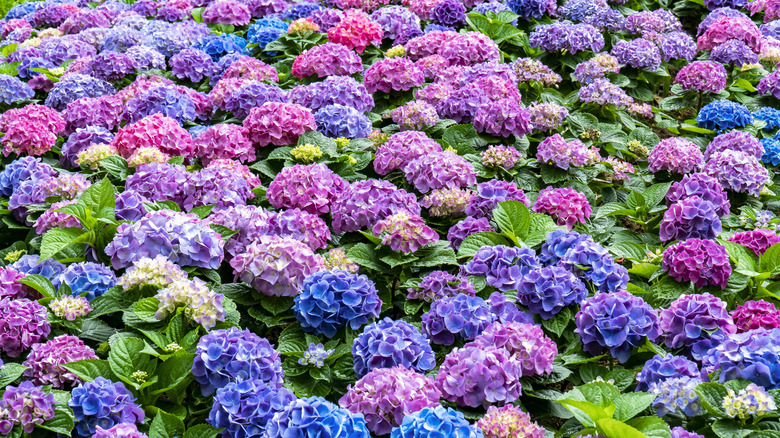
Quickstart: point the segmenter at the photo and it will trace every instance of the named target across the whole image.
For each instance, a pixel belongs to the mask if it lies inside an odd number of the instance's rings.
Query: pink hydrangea
[[[0,267],[0,299],[5,298],[16,299],[27,298],[32,290],[25,285],[19,282],[19,280],[23,279],[26,275],[16,270],[9,266],[4,267]],[[34,296],[30,298],[38,298]]]
[[[780,237],[775,230],[765,229],[753,229],[755,230],[744,231],[735,233],[734,236],[729,239],[729,241],[737,243],[750,249],[759,257],[768,249],[772,246],[780,242]]]
[[[492,61],[496,61],[500,59],[500,52],[496,43],[486,35],[480,32],[468,32],[463,34],[457,34],[457,36],[443,43],[439,54],[447,58],[451,65],[470,65]]]
[[[376,172],[381,175],[385,175],[390,172],[397,169],[404,169],[408,163],[422,156],[442,151],[441,145],[434,140],[428,137],[425,133],[417,131],[404,131],[392,135],[387,142],[380,146],[376,152],[373,165]]]
[[[213,160],[208,164],[207,168],[221,168],[229,170],[232,173],[236,174],[246,180],[250,188],[254,188],[261,185],[260,179],[252,173],[248,166],[242,164],[232,159],[224,158],[218,158]]]
[[[405,253],[412,253],[417,251],[421,247],[433,242],[437,241],[439,237],[436,231],[426,225],[424,219],[418,215],[405,210],[401,210],[396,213],[376,223],[372,230],[374,235],[382,239],[382,244],[387,245],[394,251],[399,251]]]
[[[441,394],[431,378],[399,365],[392,368],[378,368],[371,371],[347,389],[347,393],[338,401],[340,406],[356,414],[362,414],[365,418],[369,430],[378,435],[389,434],[393,428],[400,425],[405,416],[415,413],[426,407],[438,407]]]
[[[381,25],[370,20],[367,14],[358,10],[351,10],[346,13],[344,18],[335,26],[329,29],[327,33],[329,41],[333,43],[339,43],[351,49],[355,49],[358,53],[362,53],[371,44],[379,45],[383,37],[384,33]]]
[[[442,46],[447,42],[456,38],[459,34],[453,31],[432,31],[410,40],[404,45],[407,57],[413,61],[416,61],[428,56],[440,54]],[[448,66],[450,61],[445,57],[441,57],[447,60]]]
[[[713,93],[717,93],[725,89],[728,75],[722,64],[710,61],[695,61],[682,67],[675,77],[674,84],[680,84],[684,90],[708,91]]]
[[[566,142],[558,133],[545,139],[538,145],[536,158],[539,162],[547,164],[552,164],[562,169],[567,170],[570,165],[577,167],[586,165],[590,161],[591,157],[589,149],[579,140],[574,140]]]
[[[444,151],[427,154],[413,160],[403,169],[406,178],[419,192],[424,193],[441,188],[466,187],[476,184],[476,172],[473,165],[464,158],[451,151]]]
[[[663,140],[654,147],[650,152],[648,156],[648,167],[651,172],[657,172],[663,170],[675,173],[686,174],[700,170],[703,164],[703,154],[697,145],[687,140],[677,137],[671,137]]]
[[[532,208],[533,212],[549,214],[556,222],[560,226],[566,226],[571,230],[576,222],[585,223],[586,219],[590,217],[592,210],[585,195],[572,188],[559,188],[547,187],[540,192],[538,197]]]
[[[522,372],[520,364],[508,350],[493,345],[485,346],[470,343],[462,348],[455,348],[446,357],[439,370],[436,380],[436,384],[445,399],[456,403],[462,407],[477,407],[512,403],[520,397]]]
[[[431,80],[436,78],[445,70],[450,66],[449,61],[441,55],[435,54],[427,56],[416,61],[415,63],[422,72],[424,77]]]
[[[323,163],[307,165],[296,165],[282,169],[269,186],[266,195],[271,205],[276,208],[297,208],[316,215],[328,213],[331,205],[349,186],[347,182],[333,172]]]
[[[67,335],[60,335],[44,343],[34,344],[26,360],[22,365],[30,367],[24,371],[24,375],[29,378],[37,385],[51,385],[56,389],[68,389],[84,381],[78,376],[62,367],[62,365],[77,361],[89,359],[97,359],[95,352],[78,337]]]
[[[530,416],[519,408],[512,405],[506,405],[501,408],[496,408],[494,405],[489,407],[485,416],[474,425],[483,432],[484,438],[543,438],[546,433],[546,429],[535,422],[531,420]]]
[[[483,332],[474,339],[473,343],[484,346],[494,345],[506,349],[519,363],[523,376],[532,376],[552,373],[554,359],[558,353],[557,344],[546,336],[540,326],[532,324],[516,322],[508,322],[504,323],[496,322],[487,327]]]
[[[193,141],[195,149],[195,155],[201,158],[201,162],[207,166],[212,160],[220,158],[231,159],[235,159],[241,162],[250,162],[255,160],[255,150],[254,146],[247,136],[246,128],[240,125],[230,124],[218,124],[210,127],[197,138]]]
[[[4,133],[0,140],[3,145],[3,154],[7,156],[12,153],[20,155],[30,155],[34,156],[41,155],[48,151],[55,145],[58,135],[65,127],[64,121],[57,111],[42,105],[31,104],[22,108],[9,110],[0,115],[0,132]]]
[[[521,137],[530,132],[533,128],[528,110],[524,108],[516,101],[512,99],[500,99],[500,100],[489,102],[479,107],[476,112],[474,119],[474,126],[479,133],[486,133],[500,137],[508,137],[513,135],[516,137]]]
[[[762,35],[755,23],[745,16],[743,17],[722,17],[714,21],[701,36],[698,37],[697,44],[699,50],[711,50],[717,46],[729,40],[735,39],[743,42],[756,53],[760,53],[761,47]]]
[[[422,71],[412,62],[405,58],[397,57],[399,58],[387,58],[379,61],[367,69],[364,75],[364,84],[369,93],[373,93],[380,91],[387,93],[394,91],[405,91],[422,85],[424,81]]]
[[[734,324],[737,328],[737,332],[740,333],[760,328],[764,328],[768,330],[780,327],[780,310],[776,309],[775,304],[761,300],[756,301],[750,300],[741,305],[737,305],[735,309],[731,313]]]
[[[226,110],[226,103],[234,92],[238,91],[242,86],[252,81],[251,79],[237,78],[223,78],[217,82],[217,83],[208,94],[208,98],[214,106],[222,110]]]
[[[158,113],[146,117],[134,123],[121,128],[111,143],[123,157],[128,158],[138,149],[146,147],[156,148],[163,153],[172,156],[183,156],[188,157],[192,155],[195,148],[190,134],[173,119]]]
[[[279,82],[278,73],[275,68],[257,59],[250,56],[245,55],[232,62],[222,75],[220,79],[237,78],[256,81],[260,81]]]
[[[292,74],[299,79],[310,76],[316,75],[320,78],[329,76],[340,75],[352,75],[363,70],[362,61],[356,52],[345,45],[329,42],[312,48],[305,51],[295,58],[292,67]]]
[[[231,0],[219,0],[208,4],[202,14],[202,18],[205,23],[214,24],[218,23],[230,25],[241,26],[248,24],[251,18],[249,8],[244,4]]]
[[[262,146],[272,144],[277,146],[295,144],[299,136],[305,132],[316,130],[316,125],[314,117],[310,110],[302,105],[277,102],[266,102],[262,106],[251,109],[243,124],[251,141]]]

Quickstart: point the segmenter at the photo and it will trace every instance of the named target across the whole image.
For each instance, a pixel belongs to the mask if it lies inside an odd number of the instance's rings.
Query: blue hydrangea
[[[309,397],[295,400],[274,416],[267,424],[265,438],[306,438],[310,437],[327,438],[371,438],[362,414],[355,414],[328,401],[321,397]]]
[[[39,6],[43,4],[42,2],[31,2],[29,3],[24,3],[18,4],[12,7],[7,13],[5,17],[6,20],[23,18],[23,17],[36,11]]]
[[[712,346],[702,358],[703,366],[703,372],[710,373],[720,370],[719,379],[721,383],[732,380],[739,379],[748,380],[769,390],[774,389],[780,389],[780,328],[769,330],[760,328],[745,332],[727,335],[721,343]]]
[[[626,268],[616,263],[614,259],[604,247],[590,240],[583,240],[565,254],[561,262],[577,275],[591,281],[599,292],[617,292],[625,289],[629,280],[628,272]]]
[[[247,31],[246,37],[249,43],[253,44],[257,44],[258,49],[262,51],[268,43],[277,39],[286,33],[289,25],[280,19],[273,17],[267,17],[256,21],[250,26]],[[275,52],[268,52],[269,55],[275,56]]]
[[[9,198],[13,193],[15,188],[23,181],[50,177],[56,175],[56,171],[49,165],[42,162],[40,158],[26,156],[17,159],[7,165],[0,173],[0,194]]]
[[[398,365],[421,372],[429,371],[436,366],[436,360],[428,339],[415,326],[403,321],[394,321],[388,317],[380,321],[366,326],[363,332],[355,340],[352,346],[352,351],[355,371],[359,377],[365,376],[369,371],[379,368],[391,368]]]
[[[117,26],[109,31],[100,41],[98,48],[100,52],[105,52],[110,51],[124,53],[131,47],[142,44],[144,39],[144,34],[136,29],[133,29],[127,26]]]
[[[637,384],[636,391],[647,392],[652,384],[661,382],[668,379],[687,376],[688,377],[698,377],[700,372],[697,364],[686,357],[668,354],[665,356],[655,355],[652,359],[646,362],[636,378]]]
[[[251,81],[241,86],[238,90],[233,92],[225,102],[225,107],[227,111],[231,111],[237,117],[242,119],[247,117],[252,108],[259,107],[268,102],[278,102],[287,103],[289,100],[286,91],[275,85],[256,81]]]
[[[56,67],[53,63],[41,57],[29,57],[22,60],[20,65],[17,68],[18,76],[21,78],[32,78],[43,73],[36,71],[30,69],[36,68],[47,69],[52,69]]]
[[[519,279],[517,286],[517,298],[519,303],[526,307],[534,314],[538,314],[545,320],[552,318],[566,306],[578,303],[587,296],[587,290],[581,280],[563,266],[548,266],[532,270]]]
[[[327,136],[333,138],[337,138],[342,137],[351,139],[360,138],[366,138],[373,128],[370,119],[362,113],[352,107],[338,104],[334,104],[323,107],[314,114],[314,116],[318,131]]]
[[[761,158],[761,161],[765,163],[770,164],[777,166],[780,162],[780,141],[772,138],[764,138],[760,140],[764,148],[764,153]]]
[[[515,289],[518,281],[532,270],[541,267],[540,263],[534,252],[528,248],[510,247],[504,245],[482,246],[464,268],[468,275],[485,277],[487,284],[494,287],[503,292]]]
[[[192,373],[195,379],[201,386],[202,395],[209,396],[214,394],[217,389],[225,387],[229,382],[241,382],[247,380],[260,380],[271,388],[277,390],[282,387],[284,375],[281,365],[280,354],[274,350],[268,341],[249,331],[233,327],[229,329],[214,330],[205,335],[199,340],[192,369]]]
[[[512,11],[518,15],[524,20],[538,19],[542,18],[547,10],[548,0],[508,0],[506,3]]]
[[[715,131],[721,131],[731,129],[740,128],[753,123],[753,117],[749,110],[743,105],[729,100],[717,100],[703,107],[697,116],[697,123],[699,127]]]
[[[100,263],[86,262],[70,264],[59,277],[60,283],[68,285],[71,289],[73,296],[77,296],[82,295],[90,301],[96,297],[102,295],[109,289],[115,285],[117,279],[112,269]]]
[[[397,427],[392,430],[390,438],[483,438],[483,434],[481,430],[473,426],[467,421],[462,413],[451,408],[445,408],[441,406],[435,407],[426,407],[419,411],[404,417],[402,423]]]
[[[209,126],[197,125],[196,125],[189,128],[188,131],[192,138],[195,139],[197,138],[207,130],[208,130]]]
[[[147,212],[144,202],[150,202],[134,190],[126,190],[115,195],[115,200],[116,204],[115,211],[116,220],[136,221],[141,219]]]
[[[12,265],[13,269],[21,273],[29,275],[40,275],[50,280],[55,287],[58,287],[60,283],[60,275],[65,271],[66,267],[65,265],[53,259],[48,259],[39,263],[40,255],[24,255]]]
[[[224,429],[223,435],[234,437],[258,437],[263,435],[267,424],[276,413],[283,411],[286,406],[296,400],[295,394],[284,388],[271,388],[261,380],[253,379],[239,382],[232,382],[217,390],[207,422],[213,426]]]
[[[765,122],[767,124],[763,129],[766,131],[770,131],[776,128],[780,127],[780,110],[770,107],[763,107],[756,112],[752,114],[754,118]]]
[[[657,411],[657,415],[662,417],[668,414],[683,414],[689,417],[697,416],[703,412],[698,395],[695,390],[696,386],[703,381],[698,378],[693,378],[686,376],[681,377],[671,378],[657,383],[653,383],[650,387],[649,392],[658,395],[653,402],[653,406]]]
[[[19,78],[5,74],[0,74],[0,103],[10,104],[18,101],[31,99],[35,94],[34,90],[26,83],[20,80]]]
[[[106,81],[82,74],[71,74],[66,76],[56,83],[46,98],[45,105],[62,112],[66,108],[68,104],[82,97],[97,97],[116,93],[116,89]]]
[[[128,123],[134,123],[148,116],[159,113],[175,120],[181,124],[185,122],[191,122],[197,118],[197,111],[194,103],[188,95],[182,92],[174,86],[161,86],[152,89],[142,94],[131,99],[126,103],[125,112],[128,116]]]
[[[430,23],[425,27],[424,32],[425,33],[429,33],[435,31],[440,31],[444,32],[449,31],[456,31],[456,29],[455,28],[434,23]]]
[[[299,295],[295,297],[294,312],[304,331],[311,333],[321,334],[332,339],[339,329],[348,325],[354,330],[359,329],[371,319],[379,316],[382,304],[380,300],[374,283],[364,275],[351,274],[342,270],[325,270],[310,275],[304,280],[303,289]]]
[[[548,266],[558,263],[570,249],[574,247],[584,240],[591,240],[590,236],[573,231],[567,231],[559,229],[548,234],[546,240],[543,244],[539,255],[539,259],[543,265]]]
[[[135,399],[121,381],[116,383],[102,377],[98,377],[92,382],[87,382],[73,389],[68,404],[72,409],[76,422],[74,434],[78,436],[89,437],[95,434],[97,426],[108,429],[119,423],[142,423],[144,419],[144,411],[135,403]]]
[[[424,314],[422,318],[423,333],[431,339],[434,343],[447,346],[453,344],[456,338],[467,340],[473,340],[488,326],[494,322],[531,322],[530,315],[520,311],[514,304],[507,301],[505,296],[499,292],[494,292],[487,301],[477,296],[473,296],[461,293],[455,296],[445,297],[433,302],[429,311]]]
[[[220,35],[210,34],[199,40],[194,47],[205,52],[216,62],[226,55],[233,53],[238,53],[242,55],[247,54],[246,48],[247,40],[239,36],[231,34],[224,34]]]
[[[603,4],[595,0],[569,0],[557,10],[558,15],[568,20],[578,22],[584,21],[588,17],[595,15],[600,9],[604,7]]]
[[[283,19],[288,20],[295,20],[301,18],[309,17],[313,12],[323,9],[319,4],[315,3],[299,3],[290,5],[282,14]]]

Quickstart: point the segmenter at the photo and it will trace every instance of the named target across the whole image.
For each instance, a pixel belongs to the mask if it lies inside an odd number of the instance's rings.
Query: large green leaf
[[[630,438],[647,438],[647,436],[635,428],[630,426],[627,424],[612,418],[603,418],[596,421],[596,427],[599,432],[609,437]]]
[[[92,210],[94,216],[99,219],[104,219],[115,220],[115,199],[116,189],[106,177],[100,181],[92,185],[83,192],[79,198],[78,203]]]
[[[371,269],[379,271],[383,271],[388,267],[380,261],[373,247],[364,243],[358,243],[347,251],[347,257],[358,265]]]
[[[615,419],[619,421],[627,421],[640,413],[651,405],[655,399],[657,395],[640,392],[634,392],[632,393],[621,394],[615,401],[617,407],[614,416]]]
[[[707,382],[707,383],[698,384],[695,390],[699,396],[699,400],[702,407],[715,417],[726,418],[728,417],[722,407],[722,400],[729,394],[726,388],[723,384]]]
[[[498,226],[501,232],[515,243],[518,247],[524,238],[528,233],[531,221],[529,210],[522,202],[514,200],[500,202],[493,211],[493,219]]]
[[[22,376],[24,372],[28,367],[15,363],[7,363],[0,368],[0,388],[4,388],[8,385],[12,383]]]
[[[481,248],[485,246],[508,245],[510,242],[499,234],[491,231],[486,231],[473,234],[467,237],[461,244],[458,254],[458,258],[472,257]]]
[[[186,430],[183,438],[216,438],[222,429],[217,428],[208,424],[198,424]]]
[[[78,361],[70,362],[61,366],[82,379],[89,382],[93,381],[97,377],[103,377],[110,379],[113,375],[109,362],[105,360],[95,359],[86,359]]]
[[[80,237],[88,232],[83,229],[75,227],[70,227],[66,228],[55,228],[48,231],[43,235],[40,253],[40,262],[51,258],[70,245],[76,243],[80,242]]]
[[[158,412],[151,424],[149,431],[149,438],[165,438],[180,437],[184,435],[185,431],[185,426],[181,419],[173,415],[159,409]]]

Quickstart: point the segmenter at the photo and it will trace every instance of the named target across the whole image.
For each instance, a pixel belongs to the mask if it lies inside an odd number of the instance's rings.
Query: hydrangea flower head
[[[328,212],[334,202],[349,186],[347,182],[333,172],[324,164],[319,163],[308,165],[296,165],[284,168],[274,179],[268,187],[267,196],[270,203],[276,208],[298,208],[313,214],[323,214]]]
[[[662,241],[695,239],[714,239],[722,232],[722,225],[715,207],[712,203],[697,196],[692,196],[680,200],[670,206],[664,215],[660,225],[660,237]]]
[[[248,379],[229,383],[217,390],[207,421],[212,426],[224,429],[230,436],[258,436],[262,435],[269,421],[289,404],[296,400],[295,394],[285,388],[279,388],[269,385],[261,379]]]
[[[82,340],[74,336],[66,335],[60,335],[47,342],[33,345],[29,354],[23,365],[29,368],[24,371],[24,375],[32,380],[35,385],[50,385],[57,389],[67,389],[82,382],[76,375],[62,367],[62,365],[77,361],[88,359],[98,359],[92,349],[84,344]]]
[[[517,322],[508,322],[504,323],[496,322],[489,326],[479,335],[474,339],[473,343],[485,347],[492,345],[506,349],[520,364],[521,371],[524,376],[530,376],[548,374],[553,372],[553,361],[558,352],[558,348],[554,341],[547,337],[539,325]]]
[[[529,309],[532,313],[541,315],[542,319],[550,319],[568,305],[578,303],[587,296],[587,291],[583,282],[567,269],[560,266],[549,266],[531,270],[517,279],[513,287],[517,289],[518,302]]]
[[[709,338],[709,333],[718,329],[728,334],[736,332],[736,328],[731,317],[726,309],[726,303],[708,293],[703,294],[683,295],[673,302],[668,308],[659,310],[658,325],[660,329],[660,335],[667,347],[675,349],[683,347],[689,347],[699,340]]]
[[[72,408],[76,421],[75,434],[82,437],[90,437],[95,433],[98,423],[103,427],[112,427],[116,424],[125,423],[134,423],[143,422],[145,416],[143,411],[135,402],[135,398],[120,381],[116,383],[102,377],[97,377],[94,381],[84,383],[72,390],[68,405]]]
[[[669,379],[683,377],[697,378],[701,375],[697,364],[691,360],[683,356],[677,356],[670,354],[664,356],[656,355],[644,364],[644,366],[637,376],[637,386],[636,390],[647,392],[651,385],[662,382]]]
[[[656,408],[658,416],[664,416],[671,413],[680,413],[689,417],[700,415],[703,410],[699,400],[699,396],[695,391],[696,386],[703,381],[698,378],[693,378],[685,376],[668,379],[650,384],[649,392],[658,395],[653,402],[653,407]]]
[[[250,139],[261,146],[266,146],[270,144],[279,146],[297,143],[298,136],[307,131],[317,130],[314,117],[309,109],[300,105],[278,102],[265,102],[262,106],[251,109],[243,124],[247,131]]]
[[[39,387],[26,380],[18,386],[7,386],[0,402],[0,408],[4,414],[1,420],[3,424],[3,431],[8,435],[17,424],[23,433],[28,434],[32,433],[36,427],[53,418],[55,414],[53,407],[55,402],[53,393],[46,393]]]
[[[696,61],[684,66],[677,74],[673,83],[679,84],[685,90],[707,91],[713,93],[718,93],[726,87],[727,72],[724,67],[720,63],[709,61]]]
[[[696,237],[674,244],[664,251],[662,268],[679,282],[691,281],[698,288],[710,285],[719,286],[724,290],[727,286],[728,280],[732,272],[728,254],[725,247],[711,240],[703,240]]]
[[[515,357],[510,354],[508,350],[491,345],[486,346],[470,343],[462,348],[455,348],[447,355],[438,372],[436,379],[436,386],[441,391],[443,398],[456,403],[460,406],[478,407],[499,404],[511,403],[519,398],[521,393],[521,385],[519,380],[522,376],[522,370],[520,364]]]
[[[50,324],[46,321],[47,309],[36,302],[25,298],[17,299],[1,298],[0,303],[0,351],[12,358],[18,357],[23,352],[47,337],[51,331]]]
[[[355,372],[361,377],[378,368],[390,368],[399,365],[409,369],[421,372],[429,371],[435,367],[435,358],[428,339],[419,332],[417,328],[403,321],[393,321],[390,317],[364,327],[363,331],[355,340],[352,347]]]
[[[372,227],[372,233],[376,236],[382,238],[382,244],[387,245],[394,251],[400,251],[406,253],[411,253],[415,252],[420,248],[439,239],[438,233],[426,224],[423,218],[406,210],[399,210],[398,212],[379,221]]]
[[[537,213],[546,213],[553,217],[559,226],[565,225],[571,230],[576,222],[585,223],[586,219],[590,217],[592,210],[586,196],[572,188],[559,188],[547,187],[540,192],[538,197],[531,210]]]
[[[741,305],[737,305],[735,309],[730,313],[733,319],[739,333],[759,328],[772,329],[780,327],[780,310],[776,309],[775,304],[761,300],[755,301],[750,300]]]
[[[507,404],[500,408],[493,406],[488,407],[486,415],[476,422],[475,426],[481,430],[485,438],[543,438],[546,433],[545,428],[532,421],[529,415],[521,409],[510,404]]]
[[[265,437],[270,438],[304,438],[312,435],[323,438],[340,438],[344,437],[357,438],[371,438],[363,415],[353,414],[349,411],[319,397],[299,398],[286,405],[282,411],[275,414],[266,426]]]

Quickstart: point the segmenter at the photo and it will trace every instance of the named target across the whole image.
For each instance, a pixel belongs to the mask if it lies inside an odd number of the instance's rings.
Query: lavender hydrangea
[[[657,415],[660,417],[673,413],[680,413],[689,417],[700,415],[703,411],[698,395],[695,390],[696,386],[702,383],[702,379],[684,376],[667,379],[651,385],[648,392],[658,395],[653,402],[653,406],[657,411]]]
[[[435,367],[436,361],[428,339],[414,326],[404,321],[395,321],[389,318],[384,319],[365,327],[363,331],[355,340],[352,346],[352,353],[354,360],[354,369],[359,377],[363,377],[371,371],[380,368],[390,368],[400,365],[408,369],[423,372],[429,371]]]
[[[518,281],[528,276],[531,271],[541,266],[534,252],[528,248],[510,247],[504,245],[482,246],[464,268],[465,274],[485,277],[487,284],[496,288],[501,291],[515,290]]]
[[[558,22],[558,23],[538,25],[529,36],[531,46],[540,48],[546,51],[554,51],[566,50],[574,54],[583,51],[592,50],[590,51],[597,52],[603,49],[605,43],[602,35],[596,27],[586,24],[574,24],[567,22]]]
[[[447,239],[452,247],[456,250],[460,248],[461,243],[470,235],[481,232],[492,231],[493,229],[488,218],[478,218],[468,217],[458,222],[450,228],[447,235]]]
[[[642,369],[636,377],[637,383],[636,391],[640,391],[647,392],[651,385],[673,378],[686,377],[696,378],[700,376],[699,366],[695,362],[683,356],[678,356],[670,354],[666,354],[665,356],[657,355],[645,363]]]
[[[516,358],[510,354],[508,350],[491,345],[485,346],[470,343],[462,348],[455,348],[447,355],[438,372],[436,379],[436,384],[445,399],[454,402],[460,406],[478,407],[499,404],[510,403],[520,398],[522,370]]]
[[[446,297],[432,303],[430,310],[423,315],[422,320],[423,333],[431,339],[435,344],[448,346],[455,342],[456,336],[460,339],[473,340],[486,328],[495,321],[507,322],[512,321],[528,322],[528,315],[519,312],[515,305],[502,300],[503,296],[500,292],[494,292],[488,301],[476,296],[461,293],[452,297]]]
[[[516,280],[516,285],[518,302],[529,309],[533,314],[538,314],[545,320],[553,317],[568,305],[578,303],[587,296],[587,291],[583,282],[567,269],[559,266],[540,267],[532,270]]]
[[[522,189],[520,189],[515,183],[494,179],[489,181],[478,184],[475,192],[471,197],[465,211],[468,216],[479,219],[484,217],[491,218],[493,211],[498,204],[502,202],[512,200],[521,202],[528,207],[530,202]]]
[[[36,427],[53,418],[55,414],[53,407],[55,403],[54,394],[50,392],[45,393],[41,387],[36,386],[31,382],[27,381],[15,386],[6,386],[0,405],[4,415],[0,416],[1,431],[7,436],[17,424],[21,430],[17,429],[17,433],[31,434]]]
[[[260,379],[248,379],[236,382],[231,382],[222,387],[217,389],[207,422],[215,427],[221,428],[231,436],[261,436],[265,430],[267,424],[277,413],[282,412],[285,407],[296,400],[295,394],[285,388],[278,388],[270,386]]]
[[[371,131],[372,127],[371,122],[368,117],[361,113],[353,107],[338,104],[334,104],[323,107],[316,112],[314,116],[318,131],[331,138],[340,138],[340,137],[352,139],[359,138],[366,138]]]
[[[6,297],[0,300],[0,351],[12,358],[17,357],[33,345],[45,339],[51,331],[50,324],[46,321],[47,309],[36,302],[25,298],[19,299],[10,299]]]
[[[735,333],[736,328],[731,317],[726,309],[726,303],[720,299],[708,293],[703,294],[683,295],[670,304],[669,308],[660,310],[658,320],[659,332],[660,339],[664,339],[664,344],[669,348],[677,349],[683,347],[689,347],[700,340],[709,338],[711,332],[719,329],[728,334]]]
[[[769,174],[766,168],[762,166],[759,160],[755,157],[741,151],[733,150],[725,150],[712,155],[703,168],[702,172],[711,176],[718,180],[725,189],[741,193],[748,193],[754,196],[758,196],[763,188],[770,180]]]
[[[695,144],[687,140],[678,137],[674,137],[663,140],[652,149],[648,157],[649,170],[656,172],[665,170],[676,173],[685,174],[699,170],[703,164],[703,155],[699,147]]]
[[[437,189],[447,187],[462,187],[474,185],[476,181],[476,172],[472,164],[462,157],[451,151],[442,151],[424,155],[409,162],[403,170],[406,178],[419,192],[424,193]]]
[[[324,164],[313,164],[311,165],[296,165],[285,168],[277,175],[268,187],[267,196],[270,203],[277,208],[298,208],[313,214],[321,214],[326,213],[330,210],[330,206],[339,195],[348,187],[348,183],[332,171]]]

